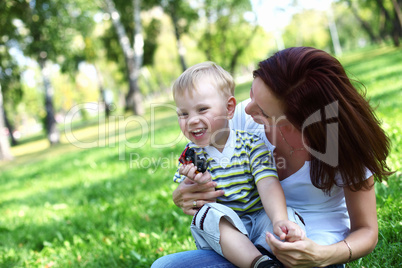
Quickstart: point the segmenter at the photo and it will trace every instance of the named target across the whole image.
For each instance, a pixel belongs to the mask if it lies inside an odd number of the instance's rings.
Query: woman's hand
[[[173,201],[176,205],[182,209],[184,213],[190,215],[194,215],[198,210],[201,207],[206,203],[212,203],[216,201],[216,198],[223,195],[225,191],[221,190],[216,191],[215,188],[217,186],[216,182],[212,181],[207,182],[203,184],[196,183],[188,178],[185,178],[178,186],[173,192]]]
[[[319,255],[320,250],[320,246],[305,236],[301,240],[293,242],[285,242],[281,241],[274,237],[271,233],[266,233],[266,240],[268,244],[272,250],[273,254],[287,267],[315,267],[320,265],[323,263],[322,256]]]

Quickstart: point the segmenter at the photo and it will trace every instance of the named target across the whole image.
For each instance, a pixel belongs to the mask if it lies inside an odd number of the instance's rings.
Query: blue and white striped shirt
[[[258,136],[248,132],[242,131],[234,131],[232,130],[222,153],[212,146],[208,146],[204,148],[198,148],[195,144],[190,142],[187,146],[194,148],[199,157],[207,159],[208,165],[208,169],[212,178],[217,184],[216,190],[224,190],[225,194],[217,198],[217,202],[226,205],[234,210],[240,216],[250,212],[254,212],[263,208],[260,197],[258,193],[256,185],[259,180],[271,176],[278,178],[272,153]],[[185,178],[179,174],[177,169],[173,180],[179,183]]]

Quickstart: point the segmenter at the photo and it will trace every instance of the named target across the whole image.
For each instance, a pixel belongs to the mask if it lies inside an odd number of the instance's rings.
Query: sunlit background
[[[170,84],[186,67],[205,60],[215,61],[231,72],[239,83],[251,79],[250,72],[258,62],[278,50],[292,46],[314,46],[340,57],[346,52],[374,44],[399,42],[400,36],[395,39],[393,27],[397,27],[400,11],[389,1],[380,5],[374,1],[319,0],[285,1],[244,0],[238,1],[167,0],[139,1],[137,8],[132,5],[137,1],[107,0],[88,1],[78,0],[59,1],[53,0],[6,0],[1,2],[0,37],[0,74],[6,117],[4,131],[7,135],[12,134],[13,143],[22,138],[45,131],[51,143],[57,143],[60,139],[58,134],[51,135],[54,123],[63,123],[68,112],[74,105],[95,102],[113,102],[114,113],[131,111],[135,114],[141,114],[149,103],[162,99],[170,99]],[[82,113],[74,119],[92,116],[94,111],[82,109]]]

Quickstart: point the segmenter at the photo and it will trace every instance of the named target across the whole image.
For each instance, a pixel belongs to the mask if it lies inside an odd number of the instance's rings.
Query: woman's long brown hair
[[[377,181],[381,181],[392,173],[386,163],[386,159],[389,153],[390,141],[381,127],[373,109],[365,99],[352,84],[340,62],[329,54],[321,50],[309,47],[293,47],[278,52],[266,60],[259,63],[259,68],[253,72],[254,77],[260,77],[273,92],[285,105],[285,115],[292,124],[301,131],[310,148],[324,155],[329,144],[337,146],[337,151],[329,154],[325,161],[310,151],[311,159],[311,165],[310,174],[313,185],[328,193],[335,184],[335,177],[339,172],[343,181],[343,185],[347,185],[354,191],[371,188],[366,179],[366,168],[374,174]],[[317,110],[321,116],[320,120],[315,120],[311,123],[306,125],[306,120],[311,119],[313,114],[317,115]],[[331,124],[337,124],[336,129],[327,127]]]

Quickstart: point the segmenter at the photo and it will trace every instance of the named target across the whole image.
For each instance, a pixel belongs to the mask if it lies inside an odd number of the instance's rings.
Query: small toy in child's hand
[[[186,148],[181,155],[179,159],[180,163],[184,164],[188,164],[193,163],[196,168],[197,168],[196,173],[202,172],[202,173],[206,171],[207,169],[207,163],[206,159],[199,158],[196,153],[194,149],[189,147],[186,147]]]

